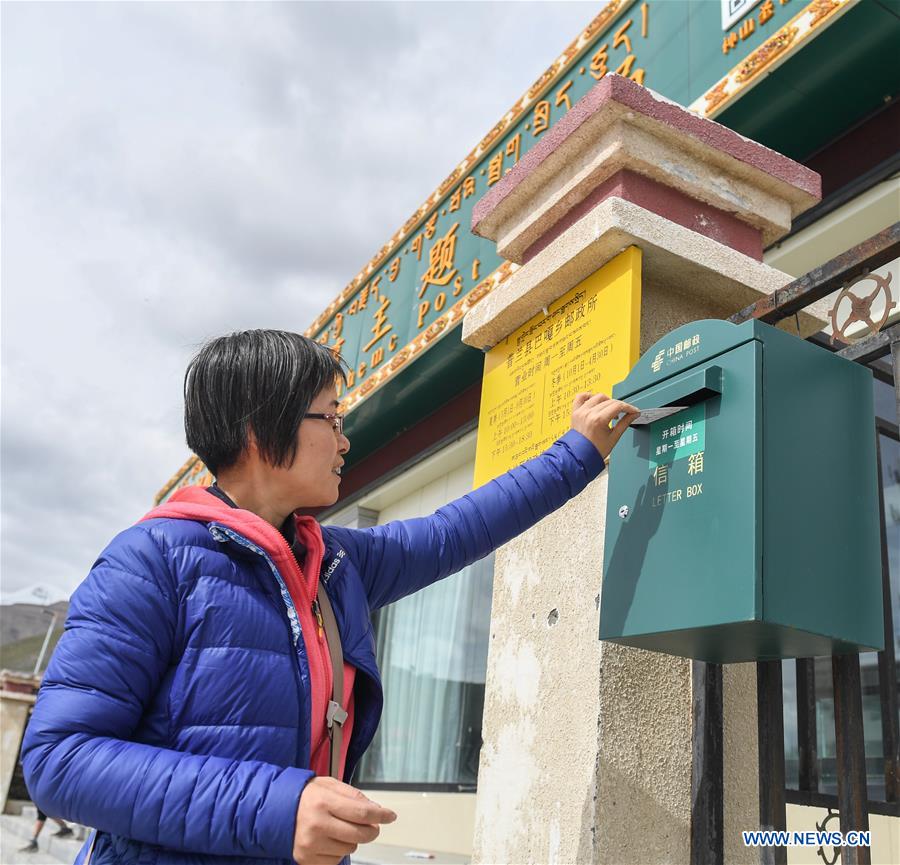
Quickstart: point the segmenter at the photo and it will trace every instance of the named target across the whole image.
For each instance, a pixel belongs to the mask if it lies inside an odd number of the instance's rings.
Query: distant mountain
[[[0,646],[0,665],[2,669],[30,675],[34,669],[41,652],[45,634],[25,638],[18,641]],[[46,651],[41,662],[39,673],[44,673],[57,643],[62,635],[63,630],[61,625],[54,629]]]
[[[58,613],[51,639],[41,665],[41,670],[45,669],[53,650],[63,631],[63,627],[69,606],[68,601],[62,601],[45,606],[35,604],[19,603],[0,605],[0,668],[31,674],[39,657],[47,631],[53,621],[51,614]]]
[[[23,603],[5,604],[0,607],[0,646],[6,646],[34,636],[44,637],[52,620],[50,614],[54,612],[58,614],[56,626],[61,631],[68,609],[68,601],[61,601],[47,606]]]
[[[0,604],[6,605],[17,604],[47,605],[63,600],[67,600],[70,593],[56,585],[49,584],[32,584],[13,591],[5,589],[0,594]]]

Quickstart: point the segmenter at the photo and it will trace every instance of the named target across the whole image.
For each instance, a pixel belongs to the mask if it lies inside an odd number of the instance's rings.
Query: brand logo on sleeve
[[[336,556],[329,565],[322,575],[322,582],[327,584],[329,580],[346,555],[345,551],[343,549],[339,549]]]

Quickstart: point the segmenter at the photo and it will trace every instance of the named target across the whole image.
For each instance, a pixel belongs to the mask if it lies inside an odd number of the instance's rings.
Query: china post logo
[[[661,349],[656,355],[651,365],[652,370],[655,374],[660,371],[663,365],[665,357],[665,349]]]

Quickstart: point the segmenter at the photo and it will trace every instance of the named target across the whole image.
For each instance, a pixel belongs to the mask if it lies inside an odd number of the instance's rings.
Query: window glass
[[[879,435],[882,469],[883,499],[887,553],[890,577],[890,593],[894,634],[895,658],[900,661],[900,443],[887,435]],[[896,667],[900,673],[900,663]]]
[[[796,662],[792,659],[782,660],[784,742],[785,762],[785,786],[790,789],[799,789],[799,769],[798,720],[796,702]]]
[[[875,412],[877,417],[882,418],[893,424],[897,424],[897,409],[896,396],[894,388],[891,384],[887,383],[876,377],[873,377]]]
[[[879,435],[887,554],[889,570],[895,657],[900,657],[900,443],[887,435]],[[860,655],[860,668],[868,795],[872,801],[885,801],[884,754],[882,728],[882,706],[878,675],[878,654],[869,652]],[[817,754],[819,762],[819,792],[837,794],[837,784],[833,679],[831,657],[815,659],[816,722],[817,726]],[[792,660],[783,663],[786,785],[795,790],[798,785],[798,757],[795,664]],[[884,384],[892,399],[893,388]],[[879,390],[880,382],[876,382],[876,400]],[[898,665],[898,686],[900,686],[900,665]]]
[[[883,748],[880,694],[878,682],[877,653],[860,654],[863,719],[868,799],[883,802],[885,798]],[[834,723],[834,703],[833,678],[831,658],[817,658],[815,663],[816,673],[816,699],[817,745],[820,764],[819,777],[819,792],[837,795],[837,771]]]
[[[385,691],[384,711],[378,733],[356,772],[355,783],[451,784],[474,789],[478,774],[493,576],[493,555],[458,573],[380,611],[376,627],[378,659]]]

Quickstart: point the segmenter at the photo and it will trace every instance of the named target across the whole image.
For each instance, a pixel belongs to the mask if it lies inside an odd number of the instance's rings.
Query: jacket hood
[[[154,508],[141,518],[140,522],[152,519],[180,519],[224,525],[261,547],[268,553],[282,574],[291,574],[298,565],[286,540],[279,530],[253,512],[239,508],[232,508],[225,502],[208,492],[207,487],[187,486],[177,491],[164,503]],[[315,596],[318,586],[319,569],[324,553],[324,543],[320,525],[312,516],[294,516],[297,535],[308,551],[307,563],[317,563],[308,569],[309,573],[302,573],[304,587],[309,593],[310,600]]]

